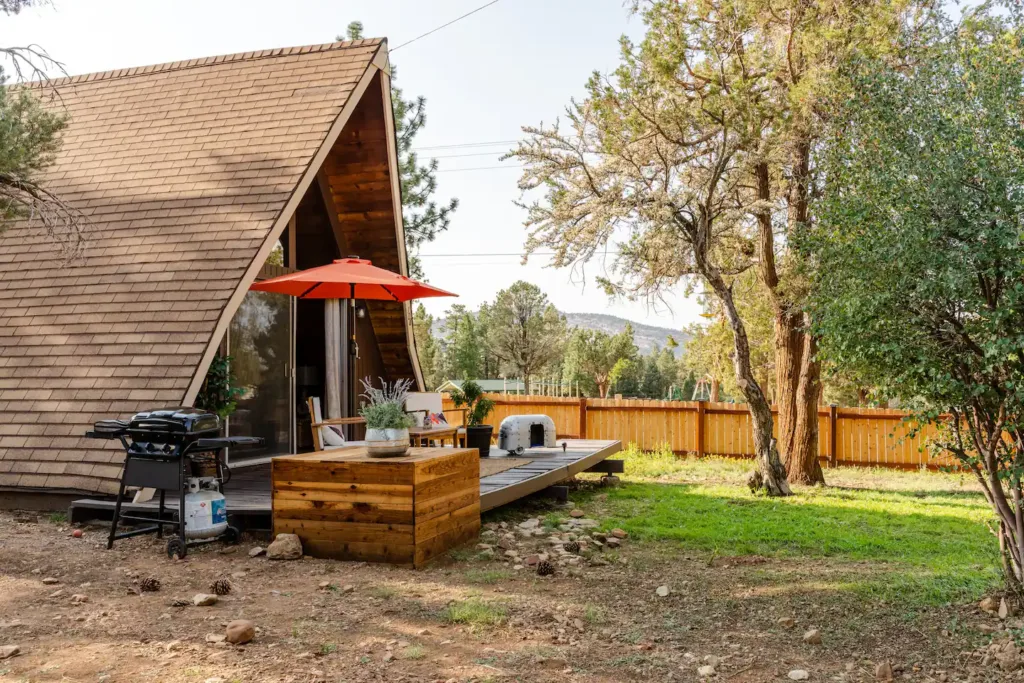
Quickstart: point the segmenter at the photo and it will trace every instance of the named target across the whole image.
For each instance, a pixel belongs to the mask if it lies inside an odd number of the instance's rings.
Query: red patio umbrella
[[[371,261],[354,257],[335,260],[330,264],[254,283],[249,289],[281,293],[304,299],[350,299],[406,301],[429,297],[457,295],[372,265]]]
[[[332,331],[337,329],[340,319],[333,311],[337,311],[337,299],[387,300],[401,302],[430,297],[457,295],[372,265],[371,261],[354,257],[335,260],[330,264],[253,283],[250,290],[287,294],[302,299],[325,299],[326,348],[328,361],[326,371],[328,417],[340,416],[339,398],[334,394],[340,383],[333,357]],[[349,329],[350,334],[349,359],[349,376],[351,381],[356,346],[354,306],[349,306]]]

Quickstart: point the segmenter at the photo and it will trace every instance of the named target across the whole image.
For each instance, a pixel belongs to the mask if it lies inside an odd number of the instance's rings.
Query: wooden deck
[[[621,442],[602,440],[560,440],[558,447],[549,449],[539,448],[531,449],[521,456],[533,461],[503,472],[482,478],[480,482],[480,502],[482,511],[493,509],[540,491],[559,482],[585,471],[621,451]],[[228,510],[232,517],[254,517],[257,527],[268,528],[271,512],[271,485],[270,464],[233,469],[231,478],[224,491]],[[98,517],[110,518],[114,505],[113,500],[82,499],[72,502],[69,515],[72,521],[82,521]],[[136,505],[128,503],[122,506],[125,510],[144,511],[153,510],[158,506],[154,501]],[[568,445],[564,452],[561,446],[563,441]],[[492,458],[497,450],[492,448]]]

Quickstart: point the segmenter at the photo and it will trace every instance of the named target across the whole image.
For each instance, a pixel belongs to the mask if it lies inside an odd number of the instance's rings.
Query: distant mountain
[[[675,354],[678,358],[689,336],[680,330],[643,324],[608,314],[586,313],[564,313],[568,326],[604,332],[612,336],[624,330],[627,324],[632,325],[634,332],[634,340],[641,355],[647,355],[656,347],[660,349],[667,345],[669,336],[674,338],[679,345],[675,350]],[[431,334],[436,338],[443,338],[446,330],[446,318],[439,318],[434,321]]]
[[[680,330],[643,324],[627,320],[613,315],[592,313],[564,313],[569,327],[576,327],[604,332],[611,335],[616,334],[624,330],[627,324],[632,325],[634,332],[634,340],[641,354],[645,355],[650,353],[655,347],[663,348],[667,345],[670,335],[680,345],[675,351],[677,357],[681,355],[681,350],[690,336]]]

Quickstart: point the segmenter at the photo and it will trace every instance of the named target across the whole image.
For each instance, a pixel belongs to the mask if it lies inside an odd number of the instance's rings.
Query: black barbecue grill
[[[263,438],[243,436],[220,437],[220,420],[217,415],[189,407],[175,407],[139,412],[128,421],[106,420],[96,422],[93,429],[85,434],[90,438],[120,440],[126,455],[107,546],[111,549],[115,540],[151,533],[162,539],[164,527],[170,527],[177,534],[167,542],[168,556],[184,557],[188,546],[217,539],[188,540],[186,532],[185,498],[188,480],[199,465],[213,465],[213,474],[221,484],[221,492],[227,479],[227,471],[223,461],[223,449],[234,446],[255,446],[264,444]],[[121,514],[126,487],[152,488],[160,492],[157,518]],[[177,512],[165,510],[165,497],[169,490],[178,496]],[[117,528],[121,520],[151,525],[118,533]],[[229,542],[238,541],[238,531],[231,526],[222,536]]]

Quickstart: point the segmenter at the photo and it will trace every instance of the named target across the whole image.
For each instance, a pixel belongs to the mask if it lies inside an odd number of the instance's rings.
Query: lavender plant
[[[367,428],[372,429],[406,429],[414,425],[414,419],[404,412],[404,405],[412,384],[411,379],[400,380],[390,383],[379,377],[381,388],[373,387],[370,376],[360,380],[364,390],[360,396],[368,401],[360,408],[360,415],[366,420]]]

